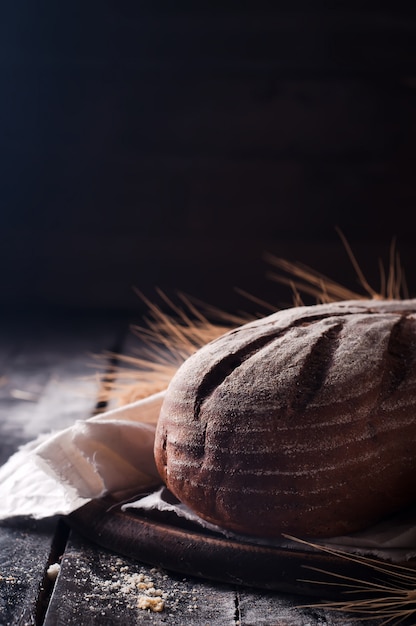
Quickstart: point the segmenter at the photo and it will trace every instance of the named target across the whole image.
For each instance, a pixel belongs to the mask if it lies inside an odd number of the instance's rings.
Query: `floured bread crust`
[[[173,378],[166,394],[156,432],[155,457],[158,469],[167,486],[178,498],[206,520],[236,532],[267,537],[279,537],[284,532],[301,536],[328,537],[360,530],[413,502],[416,494],[416,300],[389,301],[356,300],[288,309],[240,327],[207,344],[184,363]]]

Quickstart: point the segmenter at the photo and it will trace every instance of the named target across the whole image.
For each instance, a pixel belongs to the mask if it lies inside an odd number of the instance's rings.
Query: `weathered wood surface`
[[[359,622],[315,608],[296,608],[301,604],[309,604],[311,599],[283,594],[267,593],[215,583],[181,575],[145,565],[103,550],[92,545],[74,532],[67,546],[45,621],[45,626],[59,624],[71,626],[97,624],[134,625],[145,624],[181,626],[308,626],[334,626],[343,624],[347,626],[359,626]],[[162,598],[165,608],[160,612],[140,608],[140,601],[143,597]],[[147,586],[156,591],[150,594]]]
[[[98,383],[95,373],[100,368],[105,369],[105,361],[99,362],[96,356],[114,348],[119,338],[120,327],[117,321],[89,320],[80,317],[57,319],[51,322],[41,319],[3,320],[0,326],[0,414],[1,418],[0,463],[4,461],[19,445],[34,438],[41,433],[71,425],[76,419],[88,417],[95,408],[98,392]]]
[[[38,620],[42,612],[42,599],[45,589],[46,577],[46,570],[53,550],[52,546],[56,528],[56,520],[48,520],[47,522],[1,523],[0,529],[0,626],[23,624],[40,624]]]
[[[305,626],[340,625],[357,626],[359,622],[344,616],[312,608],[297,608],[310,599],[231,586],[162,570],[108,551],[89,541],[74,531],[69,531],[65,522],[53,519],[40,522],[12,520],[0,524],[0,626],[29,625],[38,626],[106,624],[162,624],[202,626]],[[88,417],[94,409],[98,383],[93,379],[83,380],[80,396],[74,391],[83,375],[91,373],[88,355],[117,347],[117,340],[124,334],[117,319],[108,323],[48,325],[29,329],[8,326],[1,329],[0,360],[4,382],[0,397],[0,431],[3,461],[21,443],[41,432],[66,426],[75,419]],[[144,596],[145,602],[162,599],[164,607],[160,612],[140,607]],[[50,565],[61,566],[56,582],[47,572]],[[135,343],[127,333],[129,347]]]
[[[119,326],[116,321],[70,318],[47,320],[3,319],[0,330],[0,463],[4,462],[22,444],[34,438],[39,434],[66,427],[78,419],[89,417],[96,405],[98,384],[91,366],[95,355],[114,348],[118,339]],[[51,559],[55,560],[64,547],[65,534],[55,520],[40,522],[18,520],[1,522],[0,527],[0,625],[29,624],[40,624],[44,609],[43,602],[47,598],[48,582],[46,571]]]
[[[45,621],[45,626],[64,624],[76,626],[83,624],[110,623],[119,625],[134,624],[161,624],[166,623],[174,625],[191,624],[210,624],[217,626],[235,625],[235,610],[234,591],[227,587],[189,579],[144,565],[94,547],[77,534],[73,533],[66,549],[60,572]],[[142,597],[160,599],[164,602],[164,610],[160,612],[141,609],[138,604]],[[148,593],[150,589],[156,590],[153,594]]]

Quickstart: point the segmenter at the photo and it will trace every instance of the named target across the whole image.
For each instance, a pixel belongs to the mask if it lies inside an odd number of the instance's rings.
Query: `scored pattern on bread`
[[[267,537],[278,537],[284,532],[303,536],[328,537],[360,530],[412,503],[416,492],[416,300],[391,301],[350,301],[288,309],[230,331],[200,349],[181,366],[169,385],[158,422],[155,444],[155,458],[161,476],[173,494],[207,521],[237,532]]]

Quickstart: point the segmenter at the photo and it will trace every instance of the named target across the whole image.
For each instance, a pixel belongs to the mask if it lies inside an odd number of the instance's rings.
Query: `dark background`
[[[264,255],[268,253],[304,263],[355,289],[357,279],[335,228],[341,228],[369,279],[377,284],[379,256],[386,261],[391,241],[396,236],[411,295],[416,295],[416,168],[416,21],[412,3],[292,1],[288,2],[219,3],[133,2],[11,2],[2,4],[0,24],[1,138],[0,218],[1,310],[10,312],[99,311],[140,311],[142,304],[133,287],[152,297],[157,286],[169,294],[181,291],[228,310],[252,307],[234,288],[241,288],[277,305],[291,299],[290,291],[267,278],[270,266]]]

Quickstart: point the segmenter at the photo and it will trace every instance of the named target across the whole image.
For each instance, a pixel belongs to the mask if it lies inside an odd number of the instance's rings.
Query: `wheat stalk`
[[[148,309],[142,325],[133,325],[130,332],[138,338],[138,349],[129,355],[106,352],[95,359],[95,368],[100,361],[103,370],[109,358],[118,364],[113,370],[102,375],[99,401],[106,403],[112,400],[120,404],[129,403],[166,388],[179,366],[196,350],[231,329],[263,315],[252,315],[242,312],[236,316],[180,293],[178,295],[179,305],[160,290],[155,290],[162,302],[161,307],[137,290],[135,291]],[[383,264],[379,260],[380,286],[378,292],[369,284],[344,235],[337,230],[364,293],[354,292],[326,276],[300,263],[296,263],[268,254],[266,258],[270,265],[279,269],[279,273],[271,272],[270,277],[274,280],[289,286],[292,292],[294,306],[304,305],[301,294],[313,295],[318,302],[325,303],[343,300],[366,299],[387,299],[408,297],[406,283],[394,239],[391,244],[387,273]],[[240,293],[269,313],[277,311],[276,307],[240,289]]]
[[[363,567],[368,570],[369,578],[358,578],[341,574],[325,569],[308,566],[303,566],[307,569],[324,575],[327,580],[303,579],[299,581],[314,585],[319,585],[323,587],[340,588],[340,593],[345,595],[352,594],[352,599],[345,598],[338,601],[326,600],[297,607],[302,608],[318,607],[345,613],[353,614],[370,619],[381,619],[380,626],[399,623],[410,618],[416,618],[416,569],[332,548],[288,535],[283,535],[288,539],[338,558]]]
[[[99,362],[104,370],[109,359],[117,363],[112,372],[103,373],[99,401],[107,403],[111,400],[123,405],[148,396],[166,388],[179,366],[198,349],[229,330],[255,318],[247,314],[234,315],[198,302],[183,294],[178,294],[180,304],[176,304],[161,291],[156,290],[164,306],[159,306],[137,291],[139,296],[147,307],[147,312],[142,325],[132,325],[131,330],[132,335],[138,338],[138,348],[130,354],[122,354],[107,352],[96,357],[95,368]]]
[[[387,272],[380,258],[379,262],[380,286],[378,290],[370,285],[363,272],[348,242],[342,232],[338,228],[338,233],[341,239],[349,259],[355,271],[363,293],[356,292],[347,288],[339,283],[304,264],[290,261],[270,254],[266,254],[266,259],[272,267],[278,268],[279,272],[269,272],[269,278],[279,283],[288,285],[292,290],[297,305],[302,303],[300,294],[304,293],[314,297],[319,303],[328,303],[337,301],[374,298],[378,300],[383,299],[401,299],[409,297],[406,281],[399,254],[396,249],[396,240],[392,239],[390,247]]]

